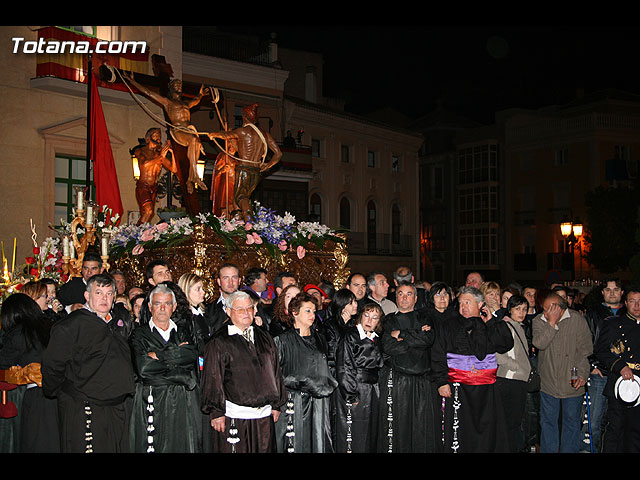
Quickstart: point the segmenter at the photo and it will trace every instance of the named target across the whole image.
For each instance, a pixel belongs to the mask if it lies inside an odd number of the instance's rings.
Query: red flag
[[[112,209],[113,215],[119,214],[121,220],[123,213],[123,209],[115,165],[107,128],[98,91],[97,80],[94,76],[92,83],[91,96],[91,124],[90,128],[91,144],[91,157],[93,161],[94,175],[94,182],[96,190],[96,201],[101,208],[104,204]]]

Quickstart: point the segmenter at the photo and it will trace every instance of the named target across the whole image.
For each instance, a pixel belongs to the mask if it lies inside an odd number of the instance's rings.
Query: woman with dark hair
[[[502,399],[510,442],[510,451],[514,453],[521,451],[524,447],[524,435],[521,427],[524,416],[528,387],[528,381],[531,368],[529,356],[529,347],[522,323],[527,313],[528,307],[527,299],[520,295],[512,295],[507,302],[506,314],[503,319],[510,328],[514,341],[513,348],[505,353],[497,353],[497,359],[498,369],[496,375],[496,387]]]
[[[277,297],[272,314],[272,321],[270,327],[270,333],[274,337],[292,327],[293,323],[293,319],[288,310],[288,307],[291,300],[302,291],[297,284],[290,284],[285,287]]]
[[[443,282],[439,281],[433,283],[427,295],[426,303],[426,307],[420,310],[420,313],[425,315],[430,324],[434,325],[439,322],[443,321],[456,310],[453,307],[454,295],[450,286]]]
[[[13,293],[3,302],[1,313],[0,348],[0,369],[5,370],[15,366],[23,367],[30,383],[23,389],[23,396],[19,408],[20,423],[18,453],[60,453],[58,428],[57,401],[46,397],[42,393],[41,370],[42,354],[49,341],[51,323],[45,316],[40,306],[28,295],[21,293]]]
[[[332,302],[329,305],[326,312],[327,314],[320,328],[321,332],[325,335],[329,351],[328,358],[329,365],[332,373],[335,377],[335,359],[337,344],[347,328],[355,326],[355,316],[358,310],[358,307],[355,295],[348,289],[344,288],[335,292]]]
[[[348,328],[355,326],[355,316],[358,310],[358,305],[355,295],[349,290],[344,288],[334,292],[333,299],[324,312],[325,316],[321,324],[320,321],[318,327],[327,340],[328,352],[327,359],[331,375],[336,379],[336,350],[339,342]],[[332,393],[331,406],[331,415],[330,413],[332,436],[336,431],[336,413],[342,402],[338,388]],[[333,439],[335,444],[335,435]]]
[[[355,326],[348,327],[338,343],[336,354],[336,378],[338,382],[338,388],[334,394],[336,405],[335,451],[339,453],[372,453],[376,452],[378,416],[380,389],[378,383],[379,373],[384,364],[382,352],[376,339],[382,330],[382,320],[385,314],[377,303],[367,303],[355,319]]]
[[[27,295],[37,303],[43,313],[48,309],[48,294],[46,285],[44,283],[37,281],[30,281],[25,283],[20,290],[20,293]]]
[[[498,370],[496,374],[496,387],[501,396],[507,422],[507,427],[509,435],[511,452],[520,452],[524,447],[524,435],[521,428],[526,404],[529,375],[531,371],[531,363],[529,359],[529,347],[522,323],[529,307],[527,299],[520,295],[512,295],[507,302],[506,313],[504,320],[510,328],[513,339],[513,348],[505,353],[500,353],[496,355],[498,362]]]
[[[65,316],[67,313],[63,304],[59,301],[57,297],[58,283],[54,279],[45,277],[40,279],[39,282],[45,285],[47,292],[47,301],[48,307],[44,314],[52,320],[52,322]]]
[[[279,354],[279,359],[287,393],[286,409],[276,422],[277,452],[328,453],[333,451],[330,420],[330,396],[337,386],[337,382],[330,372],[327,360],[328,349],[325,337],[315,328],[317,302],[313,296],[305,292],[301,292],[292,299],[288,309],[293,319],[292,327],[274,338]]]

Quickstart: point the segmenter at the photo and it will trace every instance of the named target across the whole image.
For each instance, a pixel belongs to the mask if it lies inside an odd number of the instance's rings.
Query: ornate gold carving
[[[316,284],[324,280],[332,282],[337,289],[343,287],[350,272],[347,267],[348,257],[345,234],[339,234],[344,242],[327,241],[321,250],[313,242],[305,246],[306,254],[301,260],[295,251],[280,252],[276,247],[273,256],[264,245],[226,245],[223,239],[215,234],[210,227],[197,223],[190,238],[180,245],[166,248],[147,249],[141,254],[136,256],[128,253],[113,261],[114,266],[125,273],[128,285],[145,286],[146,282],[144,271],[148,262],[160,258],[167,260],[171,267],[173,280],[176,284],[181,275],[190,272],[200,275],[204,280],[204,286],[208,298],[218,297],[218,287],[215,280],[219,266],[228,262],[238,265],[242,274],[251,268],[258,266],[266,269],[271,281],[280,271],[290,271],[297,279],[299,284],[303,286],[309,283]]]

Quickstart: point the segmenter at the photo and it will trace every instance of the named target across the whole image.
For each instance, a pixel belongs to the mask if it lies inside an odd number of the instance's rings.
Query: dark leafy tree
[[[639,227],[639,218],[640,196],[638,187],[625,188],[621,187],[615,188],[601,186],[587,193],[585,198],[587,213],[587,218],[585,228],[585,239],[590,246],[585,255],[587,261],[603,273],[612,273],[628,269],[633,256],[640,252],[640,244],[637,234]]]

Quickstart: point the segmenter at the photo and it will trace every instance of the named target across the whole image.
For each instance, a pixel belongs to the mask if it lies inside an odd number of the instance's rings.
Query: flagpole
[[[92,160],[91,155],[92,149],[91,126],[92,100],[92,83],[93,79],[92,68],[92,54],[88,53],[88,61],[87,92],[87,120],[86,124],[87,130],[86,139],[87,137],[86,146],[86,181],[87,193],[86,193],[88,201],[92,199],[91,192],[91,164]]]

